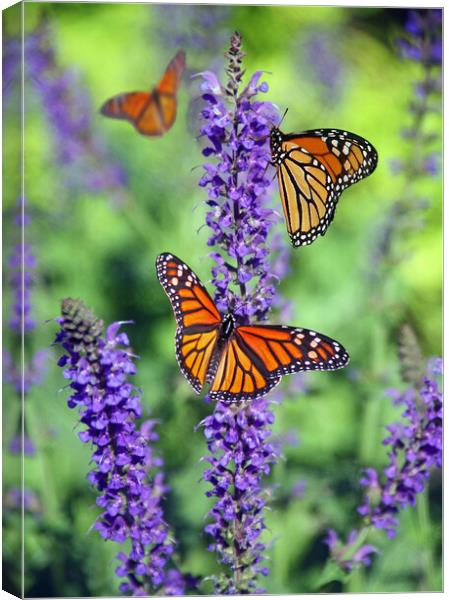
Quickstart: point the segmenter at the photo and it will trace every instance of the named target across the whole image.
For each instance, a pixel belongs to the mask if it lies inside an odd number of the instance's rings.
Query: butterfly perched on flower
[[[175,121],[177,108],[177,92],[185,66],[185,52],[180,50],[168,65],[160,81],[151,92],[136,92],[124,93],[113,97],[105,102],[101,109],[101,113],[108,117],[130,121],[141,134],[149,136],[160,136],[170,129]]]
[[[232,313],[221,315],[214,302],[193,271],[177,257],[168,253],[158,255],[156,262],[157,276],[170,300],[177,321],[176,342],[176,354],[180,369],[196,392],[200,394],[206,382],[210,384],[209,395],[212,399],[228,402],[236,402],[262,396],[279,383],[282,375],[309,370],[334,370],[344,367],[350,359],[342,345],[327,336],[308,329],[281,325],[237,325]]]
[[[318,129],[296,134],[285,134],[276,127],[272,127],[270,135],[270,143],[273,162],[276,168],[281,198],[288,231],[293,246],[301,246],[310,244],[320,235],[324,235],[334,217],[336,205],[341,194],[346,188],[371,174],[376,167],[378,158],[376,150],[367,140],[353,133],[336,129]]]

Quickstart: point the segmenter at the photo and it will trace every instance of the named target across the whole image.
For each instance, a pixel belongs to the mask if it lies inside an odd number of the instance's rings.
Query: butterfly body
[[[262,396],[279,383],[282,375],[307,370],[333,370],[341,368],[347,364],[349,357],[343,347],[331,338],[307,329],[278,325],[237,325],[232,313],[221,315],[207,291],[190,268],[173,254],[165,253],[158,256],[156,263],[157,274],[160,282],[171,302],[177,323],[176,339],[176,355],[181,371],[197,393],[201,393],[205,383],[210,384],[209,396],[213,399],[228,402],[237,402]]]
[[[104,103],[101,109],[102,114],[111,118],[127,120],[134,126],[139,133],[149,136],[161,136],[171,128],[176,118],[177,104],[177,91],[185,66],[185,53],[180,50],[168,65],[160,82],[149,92],[144,91],[124,93],[113,97]]]
[[[215,348],[212,352],[205,380],[207,383],[212,384],[216,375],[221,355],[227,350],[227,346],[232,336],[235,329],[235,320],[232,314],[227,314],[222,317],[222,321],[218,327],[218,331]]]
[[[308,131],[298,134],[293,133],[285,134],[273,126],[270,135],[270,144],[273,163],[276,168],[281,198],[287,227],[293,246],[301,246],[310,244],[320,235],[324,235],[334,217],[336,205],[341,194],[346,188],[371,174],[377,166],[377,153],[369,142],[356,134],[336,129],[321,129]]]

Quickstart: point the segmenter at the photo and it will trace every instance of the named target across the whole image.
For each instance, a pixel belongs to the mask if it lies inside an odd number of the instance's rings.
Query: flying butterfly
[[[233,403],[262,396],[279,383],[282,375],[309,370],[334,370],[344,367],[350,359],[344,348],[336,341],[322,334],[307,329],[280,325],[237,325],[232,313],[221,315],[209,294],[193,271],[177,257],[168,253],[158,255],[156,262],[157,276],[170,300],[177,321],[176,340],[176,355],[181,371],[198,395],[206,382],[210,384],[209,395],[212,399]]]
[[[124,93],[113,97],[105,102],[101,109],[101,113],[108,117],[127,120],[131,122],[140,134],[151,136],[161,136],[172,127],[176,117],[177,105],[177,91],[185,66],[185,52],[180,50],[168,65],[159,83],[151,92],[136,92]]]
[[[270,135],[270,143],[273,162],[276,168],[281,198],[288,231],[293,246],[302,246],[311,244],[319,235],[324,235],[333,219],[337,202],[341,194],[346,188],[371,174],[376,169],[378,157],[376,150],[367,140],[353,133],[336,129],[322,129],[312,130],[297,134],[285,134],[276,127],[272,127]]]

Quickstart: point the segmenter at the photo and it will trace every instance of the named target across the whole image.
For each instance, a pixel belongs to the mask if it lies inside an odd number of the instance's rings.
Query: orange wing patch
[[[209,394],[212,399],[231,401],[240,401],[264,395],[267,391],[273,387],[279,382],[280,378],[273,378],[267,379],[251,360],[240,346],[236,339],[232,339],[228,344],[221,356],[211,387]]]
[[[284,151],[289,151],[290,148],[298,147],[302,150],[307,150],[310,154],[321,162],[329,173],[334,183],[337,181],[337,177],[342,173],[342,165],[335,154],[330,150],[325,142],[321,138],[307,137],[300,137],[295,139],[293,139],[283,144]]]
[[[198,285],[192,288],[192,297],[180,301],[180,308],[183,315],[183,325],[187,328],[199,324],[203,326],[206,325],[216,325],[221,319],[220,315],[211,300],[208,294],[206,295]]]
[[[219,332],[215,329],[208,332],[189,334],[177,332],[177,354],[178,360],[181,370],[197,393],[199,394],[206,380],[211,359],[216,343]]]
[[[132,93],[123,94],[110,99],[103,106],[101,110],[102,114],[111,118],[126,119],[133,122],[141,115],[145,108],[151,100],[151,94],[144,92],[130,92]]]
[[[186,64],[184,51],[179,51],[176,55],[170,62],[163,76],[156,89],[159,94],[175,95],[177,91]]]

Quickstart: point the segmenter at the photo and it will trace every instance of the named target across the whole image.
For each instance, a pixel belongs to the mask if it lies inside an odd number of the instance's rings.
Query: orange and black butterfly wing
[[[170,62],[161,80],[152,92],[152,101],[147,108],[140,116],[136,122],[136,128],[142,133],[148,135],[161,135],[171,128],[176,118],[177,106],[177,91],[185,66],[185,53],[180,50]]]
[[[149,104],[152,100],[151,94],[146,92],[132,92],[120,94],[114,97],[105,102],[101,108],[101,112],[102,114],[111,118],[124,119],[129,121],[134,124],[139,117],[146,109]]]
[[[176,95],[186,63],[184,51],[180,50],[170,62],[165,71],[163,76],[156,89],[159,94]]]
[[[169,253],[163,253],[157,257],[156,266],[158,279],[169,298],[177,321],[176,342],[176,355],[181,370],[196,392],[200,393],[206,379],[211,361],[214,355],[222,318],[209,294],[199,281],[194,272],[184,263],[180,259]]]
[[[312,243],[318,235],[324,235],[334,216],[336,205],[341,194],[346,188],[371,174],[377,166],[377,152],[369,142],[356,134],[334,129],[322,129],[309,131],[299,134],[284,134],[274,127],[271,134],[271,144],[273,160],[276,166],[281,198],[289,234],[294,246],[300,246]]]
[[[163,120],[162,114],[155,97],[154,93],[140,92],[132,92],[119,95],[108,100],[101,109],[101,113],[106,116],[119,119],[127,120],[132,123],[139,133],[150,136],[161,136],[166,130]]]
[[[134,92],[121,94],[110,99],[101,107],[101,113],[106,116],[130,121],[141,134],[151,136],[160,136],[170,129],[174,122],[176,117],[177,103],[176,94],[185,66],[185,55],[184,51],[179,51],[175,57],[171,60],[160,82],[151,92]]]
[[[307,329],[273,325],[249,325],[237,327],[226,350],[221,356],[209,394],[212,398],[225,401],[238,401],[264,395],[279,382],[282,375],[309,370],[335,370],[343,367],[349,362],[349,356],[341,344],[324,335]]]

